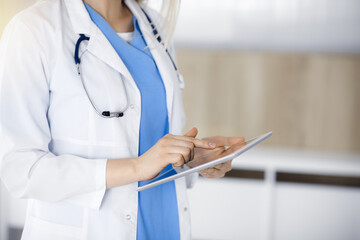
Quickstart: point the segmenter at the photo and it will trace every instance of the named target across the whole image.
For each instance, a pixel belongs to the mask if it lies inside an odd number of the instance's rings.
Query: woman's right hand
[[[153,178],[161,172],[167,165],[171,164],[175,167],[180,167],[185,163],[192,160],[194,156],[194,148],[214,149],[217,145],[206,140],[201,140],[195,138],[198,132],[196,128],[192,128],[190,131],[183,136],[168,134],[162,138],[152,147],[146,152],[142,155],[138,157],[137,162],[137,170],[139,173],[142,181],[149,180]]]

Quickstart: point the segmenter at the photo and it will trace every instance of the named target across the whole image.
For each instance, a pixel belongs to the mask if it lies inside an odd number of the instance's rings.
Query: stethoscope
[[[74,58],[77,69],[78,74],[80,77],[82,85],[89,100],[93,108],[98,115],[104,118],[116,118],[123,117],[125,112],[129,106],[128,95],[125,87],[124,89],[127,101],[127,103],[125,107],[121,110],[117,112],[106,111],[102,111],[98,110],[98,109],[90,96],[88,90],[84,81],[81,69],[81,60],[79,56],[79,49],[81,42],[90,40],[90,37],[85,36],[84,34],[80,34],[80,36],[76,43],[75,47]],[[162,40],[155,26],[146,12],[142,9],[150,24],[152,28],[154,36],[158,35],[157,37],[157,41],[161,44]],[[179,79],[180,79],[181,75],[179,74],[178,69],[173,59],[168,51],[167,47],[165,50],[171,61]]]

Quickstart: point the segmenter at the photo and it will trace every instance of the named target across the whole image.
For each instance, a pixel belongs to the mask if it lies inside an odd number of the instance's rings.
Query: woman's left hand
[[[212,137],[204,138],[204,140],[210,141],[214,143],[218,146],[220,146],[213,150],[211,150],[199,149],[195,148],[195,154],[194,159],[196,159],[196,157],[204,155],[209,153],[212,151],[217,151],[218,158],[219,157],[220,157],[228,155],[237,150],[246,144],[244,138],[242,137],[232,137],[214,136],[216,137]],[[207,178],[217,178],[224,177],[226,173],[230,171],[232,168],[231,166],[232,160],[226,162],[207,169],[200,171],[199,173],[203,176]],[[226,150],[224,146],[230,146],[230,148]],[[222,148],[222,151],[219,151],[219,148]],[[240,144],[243,143],[245,144]]]

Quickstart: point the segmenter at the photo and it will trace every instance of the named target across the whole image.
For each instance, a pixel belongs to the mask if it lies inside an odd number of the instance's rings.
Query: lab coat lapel
[[[87,50],[102,61],[125,76],[126,79],[130,80],[130,82],[137,90],[137,86],[135,82],[127,68],[110,43],[101,31],[92,21],[82,1],[80,0],[64,0],[67,9],[70,17],[71,23],[76,34],[84,34],[91,37],[86,47],[85,51]],[[126,0],[127,5],[138,20],[140,28],[147,43],[150,44],[150,50],[162,77],[166,91],[167,108],[169,119],[169,129],[172,130],[172,110],[174,94],[174,83],[177,78],[177,74],[172,65],[171,61],[167,55],[164,48],[158,42],[154,37],[151,27],[146,17],[142,11],[138,3],[133,0]]]
[[[90,37],[90,39],[86,47],[85,51],[88,51],[105,63],[125,76],[125,78],[130,80],[135,87],[136,84],[132,77],[127,68],[110,43],[98,27],[94,24],[89,15],[85,7],[83,2],[80,0],[64,0],[67,9],[70,17],[71,23],[73,27],[76,34],[84,34]],[[83,54],[83,52],[79,54]]]
[[[122,74],[126,77],[126,79],[132,80],[133,83],[136,84],[135,83],[131,75],[126,66],[108,40],[105,36],[101,31],[100,28],[99,30],[95,24],[92,28],[91,37],[86,49],[98,58]]]
[[[150,25],[145,15],[141,9],[138,3],[133,0],[126,0],[125,2],[137,19],[139,23],[140,28],[143,35],[147,44],[149,45],[150,51],[156,63],[164,84],[166,91],[167,108],[168,112],[169,122],[169,129],[171,132],[172,126],[172,117],[174,94],[174,83],[177,78],[177,74],[171,62],[171,61],[164,48],[155,38]]]

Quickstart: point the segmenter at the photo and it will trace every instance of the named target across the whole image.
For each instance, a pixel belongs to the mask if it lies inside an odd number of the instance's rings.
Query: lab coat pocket
[[[65,225],[51,222],[43,220],[39,218],[31,216],[28,216],[29,226],[29,231],[24,233],[23,239],[50,240],[80,240],[82,235],[82,228]]]

